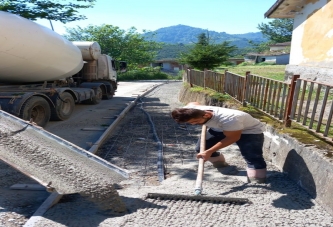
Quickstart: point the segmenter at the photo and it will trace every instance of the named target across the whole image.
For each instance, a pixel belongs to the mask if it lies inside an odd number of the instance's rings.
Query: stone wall
[[[317,149],[314,146],[304,145],[288,135],[279,133],[269,125],[266,124],[264,150],[264,156],[266,160],[271,162],[275,165],[282,171],[289,174],[287,175],[307,192],[329,212],[333,215],[333,159],[326,155],[325,151]],[[218,102],[207,95],[199,92],[191,92],[189,88],[183,87],[179,94],[179,100],[184,104],[195,101],[201,104],[219,106],[229,108],[236,108],[240,105],[231,102],[225,103]]]
[[[319,82],[332,85],[333,83],[333,69],[327,68],[313,67],[307,66],[291,65],[287,65],[285,69],[285,81],[290,82],[293,75],[300,75],[300,78]]]

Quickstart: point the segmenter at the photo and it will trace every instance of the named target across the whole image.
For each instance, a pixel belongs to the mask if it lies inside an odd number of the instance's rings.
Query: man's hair
[[[203,110],[191,108],[177,108],[172,111],[172,117],[176,122],[181,123],[185,123],[191,119],[196,118],[200,118],[204,116],[206,112]]]

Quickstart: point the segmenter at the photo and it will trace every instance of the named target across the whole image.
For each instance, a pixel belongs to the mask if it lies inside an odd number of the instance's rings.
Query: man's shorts
[[[248,168],[255,169],[262,169],[266,168],[266,163],[263,157],[263,151],[262,149],[264,141],[264,137],[263,133],[259,134],[242,134],[240,139],[236,143],[238,146],[242,155],[246,162]],[[208,149],[215,145],[218,142],[225,138],[224,132],[217,132],[209,129],[206,135],[206,149]],[[196,151],[200,153],[200,137],[196,145]],[[214,152],[210,157],[216,157],[220,155],[218,152]]]

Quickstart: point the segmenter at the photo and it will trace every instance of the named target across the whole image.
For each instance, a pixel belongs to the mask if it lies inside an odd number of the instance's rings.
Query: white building
[[[290,60],[289,65],[286,66],[286,80],[289,79],[293,75],[299,75],[303,78],[333,84],[333,1],[323,0],[277,0],[275,4],[265,13],[265,17],[272,18],[293,18],[294,20],[290,54]]]

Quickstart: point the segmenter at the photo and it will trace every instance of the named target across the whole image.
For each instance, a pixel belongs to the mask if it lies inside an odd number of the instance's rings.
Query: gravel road
[[[245,170],[246,166],[237,147],[233,145],[221,150],[226,157],[230,167],[216,169],[209,163],[205,163],[205,172],[203,186],[203,194],[209,196],[224,197],[248,198],[251,202],[245,204],[200,202],[184,200],[158,200],[146,198],[147,193],[160,193],[190,195],[194,195],[194,190],[197,167],[197,161],[195,157],[194,146],[202,127],[189,125],[181,126],[175,123],[170,117],[170,112],[173,108],[182,106],[177,96],[183,82],[170,82],[157,87],[145,96],[128,114],[103,146],[99,150],[97,155],[131,172],[130,178],[116,185],[119,194],[128,209],[125,213],[118,213],[111,210],[100,210],[97,205],[86,199],[78,194],[66,195],[57,204],[47,211],[34,226],[47,227],[69,226],[92,227],[96,226],[105,227],[110,226],[114,227],[123,226],[129,227],[164,226],[278,226],[333,226],[333,218],[303,190],[290,180],[286,174],[281,172],[268,162],[268,176],[267,184],[246,183]],[[162,141],[163,147],[166,179],[161,182],[158,177],[157,158],[159,149],[158,141]],[[9,225],[5,223],[14,223],[3,219],[0,212],[0,220],[3,226],[22,226],[22,222],[17,221],[13,218],[16,224]],[[0,208],[5,204],[3,197],[0,201]],[[155,126],[150,125],[148,115]],[[13,210],[14,217],[17,211]]]

